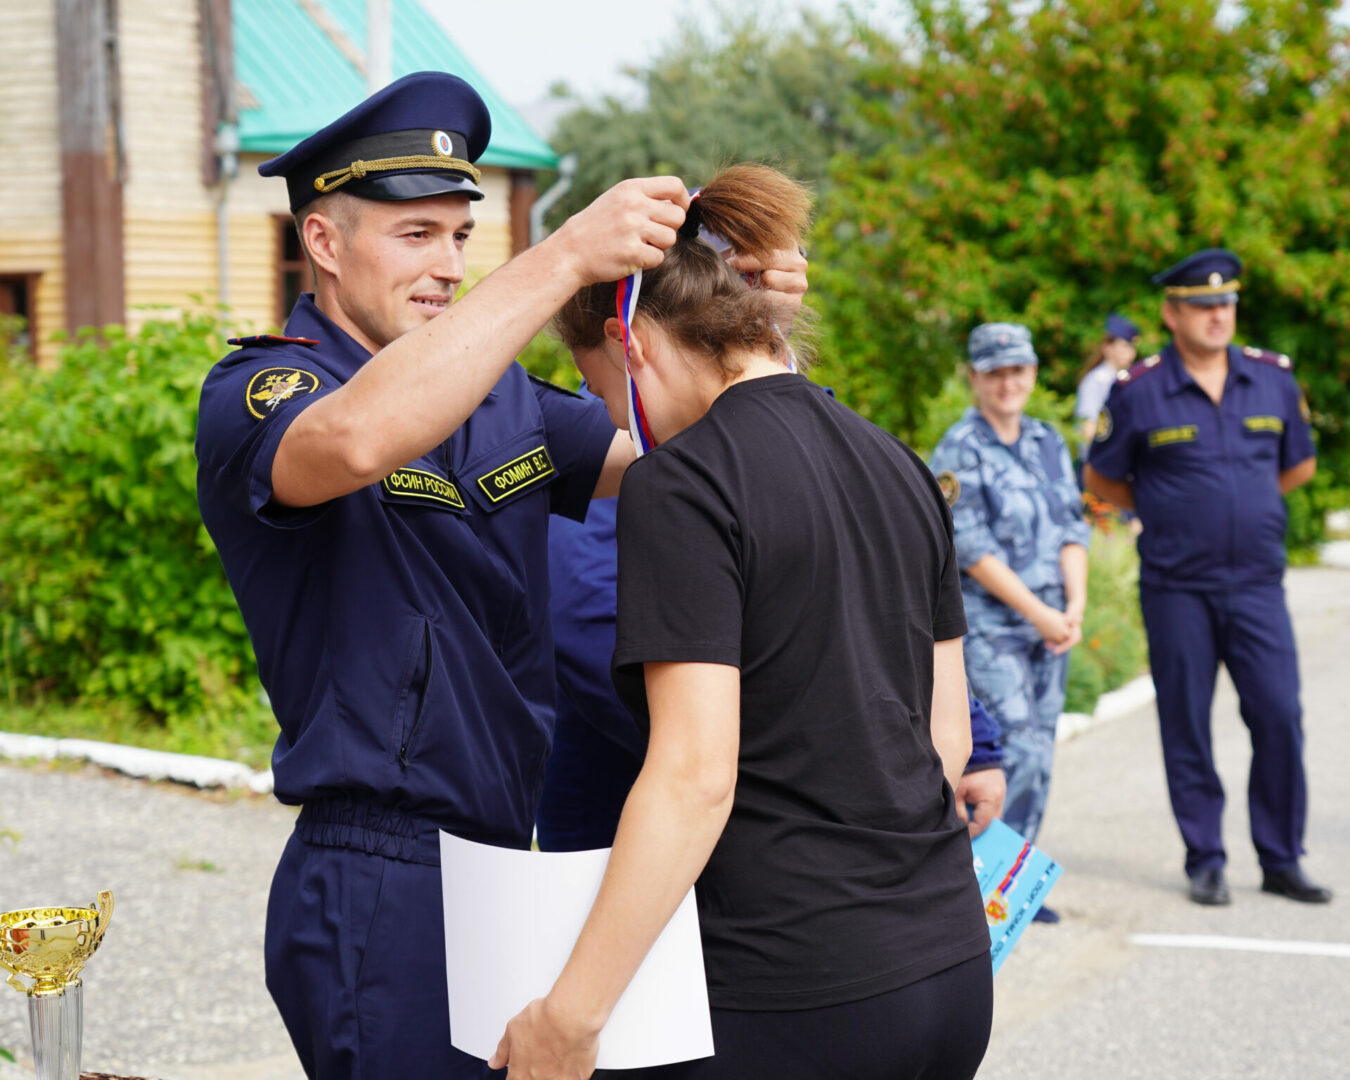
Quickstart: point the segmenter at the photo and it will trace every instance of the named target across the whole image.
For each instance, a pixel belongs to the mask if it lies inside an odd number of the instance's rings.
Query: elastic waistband
[[[430,820],[385,804],[356,798],[336,797],[304,803],[297,819],[296,832],[302,840],[321,846],[347,848],[371,854],[429,866],[440,866],[439,827]]]

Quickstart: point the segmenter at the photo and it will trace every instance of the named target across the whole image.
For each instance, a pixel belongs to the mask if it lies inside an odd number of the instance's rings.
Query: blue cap
[[[985,373],[1004,367],[1018,365],[1038,365],[1038,358],[1032,347],[1031,333],[1026,326],[1012,323],[997,322],[979,325],[971,333],[968,340],[968,353],[971,366],[976,372]]]
[[[444,72],[417,72],[396,80],[287,152],[258,166],[261,176],[285,176],[292,213],[321,195],[340,190],[358,197],[384,201],[399,201],[450,193],[462,193],[475,200],[483,197],[477,185],[480,175],[474,164],[487,146],[491,132],[491,117],[480,95],[464,80]]]
[[[1166,299],[1199,306],[1219,306],[1237,303],[1242,267],[1241,260],[1230,250],[1219,248],[1210,248],[1194,253],[1151,279],[1153,284],[1163,286]]]
[[[1113,312],[1107,316],[1105,331],[1109,337],[1133,343],[1140,337],[1140,328],[1127,318],[1117,313]]]

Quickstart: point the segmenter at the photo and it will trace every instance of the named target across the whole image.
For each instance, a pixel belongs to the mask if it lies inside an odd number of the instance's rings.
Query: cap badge
[[[1221,274],[1217,272],[1212,272],[1208,277],[1208,283],[1211,288],[1217,288],[1221,286],[1223,282],[1223,278]]]
[[[997,343],[1002,347],[1006,347],[1010,342],[1010,336],[1006,333],[1002,333],[998,335]]]
[[[432,146],[437,155],[444,157],[448,157],[453,156],[453,145],[450,137],[445,131],[435,131],[432,136]]]

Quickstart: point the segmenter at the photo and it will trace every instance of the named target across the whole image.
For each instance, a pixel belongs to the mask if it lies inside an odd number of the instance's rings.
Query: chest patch
[[[1196,425],[1183,425],[1156,429],[1149,432],[1148,440],[1150,448],[1160,448],[1185,443],[1196,442],[1198,431]]]
[[[555,469],[546,447],[542,445],[478,477],[477,483],[491,502],[497,503],[521,490],[542,480],[554,473]]]
[[[388,494],[423,500],[462,511],[467,508],[461,493],[453,481],[423,470],[408,468],[400,468],[383,479],[382,486]]]
[[[245,391],[245,405],[251,415],[258,419],[262,419],[284,402],[304,394],[312,393],[323,385],[317,375],[305,369],[292,367],[276,367],[259,370],[250,380]]]
[[[1247,430],[1256,433],[1267,433],[1281,436],[1285,427],[1282,418],[1275,416],[1249,416],[1244,419],[1243,423]]]

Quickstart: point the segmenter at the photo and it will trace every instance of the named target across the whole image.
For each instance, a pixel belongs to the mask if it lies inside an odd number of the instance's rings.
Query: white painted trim
[[[1336,540],[1323,543],[1319,550],[1320,564],[1324,567],[1328,567],[1340,569],[1350,569],[1350,540]]]
[[[242,763],[206,757],[171,753],[90,740],[53,738],[42,736],[0,733],[0,757],[20,760],[27,759],[50,760],[65,758],[82,760],[132,776],[154,780],[166,779],[199,787],[248,788],[260,794],[272,791],[272,775],[270,770],[258,774]]]
[[[1060,716],[1056,727],[1055,742],[1063,742],[1097,726],[1130,715],[1153,704],[1156,697],[1152,676],[1145,674],[1100,697],[1092,714],[1066,713]]]

